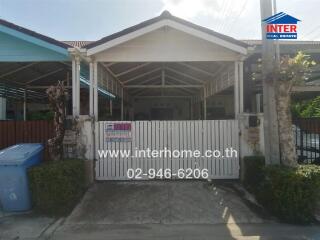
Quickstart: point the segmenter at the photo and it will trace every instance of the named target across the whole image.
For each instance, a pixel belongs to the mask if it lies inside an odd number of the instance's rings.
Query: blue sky
[[[165,9],[169,10],[172,14],[183,18],[198,24],[239,39],[260,39],[260,15],[259,4],[260,0],[0,0],[0,17],[4,19],[38,32],[60,40],[95,40],[158,15]],[[320,18],[319,14],[320,4],[320,0],[277,0],[278,11],[283,11],[303,21],[298,26],[298,38],[305,40],[320,40]]]

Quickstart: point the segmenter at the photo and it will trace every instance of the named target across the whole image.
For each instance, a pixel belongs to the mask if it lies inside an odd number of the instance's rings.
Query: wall
[[[215,95],[211,97],[207,98],[207,118],[208,120],[213,119],[227,119],[234,118],[234,98],[232,94],[228,95]]]
[[[96,54],[95,57],[97,61],[123,61],[127,62],[148,61],[158,61],[162,62],[177,61],[233,61],[238,58],[237,53],[220,46],[175,29],[169,27],[161,28],[121,44],[102,52]]]
[[[189,99],[169,98],[171,99],[165,98],[143,98],[139,99],[136,99],[133,104],[135,116],[140,113],[146,115],[145,119],[140,119],[143,120],[159,120],[157,119],[151,119],[151,113],[152,109],[156,109],[157,108],[162,109],[167,108],[172,109],[173,113],[173,120],[189,120],[190,118],[190,101]]]

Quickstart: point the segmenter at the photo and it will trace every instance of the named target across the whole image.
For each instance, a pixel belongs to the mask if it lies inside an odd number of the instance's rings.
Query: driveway
[[[158,181],[144,182],[111,182],[97,183],[88,191],[83,200],[68,218],[65,224],[159,224],[203,224],[240,223],[259,223],[263,221],[246,206],[238,195],[229,188],[221,186],[213,186],[206,182],[196,181]]]
[[[82,239],[103,240],[107,239],[120,240],[147,240],[151,239],[162,240],[203,240],[222,239],[261,240],[310,239],[320,240],[319,226],[298,226],[282,224],[262,219],[250,210],[229,184],[217,184],[213,185],[206,182],[196,181],[155,181],[153,182],[109,182],[97,183],[91,187],[81,202],[72,213],[50,236],[52,240]]]

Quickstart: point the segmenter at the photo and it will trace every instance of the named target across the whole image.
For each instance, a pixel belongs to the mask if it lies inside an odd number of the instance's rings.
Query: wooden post
[[[275,96],[275,83],[273,79],[270,79],[270,75],[274,69],[275,54],[273,41],[266,39],[266,24],[262,22],[262,64],[263,86],[263,101],[264,123],[264,131],[265,153],[266,164],[280,164],[280,155],[279,138],[278,125]],[[273,15],[272,6],[271,0],[260,0],[261,16],[262,20]]]

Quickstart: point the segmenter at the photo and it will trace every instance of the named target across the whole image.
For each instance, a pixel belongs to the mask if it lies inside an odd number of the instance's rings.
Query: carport
[[[64,43],[14,24],[0,19],[0,36],[1,40],[0,51],[0,101],[1,107],[0,120],[10,119],[19,120],[27,120],[27,115],[38,112],[44,116],[49,110],[47,103],[46,89],[53,85],[56,85],[58,81],[62,81],[69,93],[69,98],[68,105],[66,110],[67,114],[72,115],[72,95],[72,88],[76,92],[87,98],[89,94],[88,65],[79,58],[72,66],[72,57],[68,51],[75,46],[70,43]],[[115,97],[103,89],[99,88],[99,94],[109,99]],[[79,68],[79,82],[72,81],[72,73],[75,72],[75,68]],[[89,109],[88,104],[83,104],[82,114],[88,114]],[[76,103],[73,104],[81,105]]]
[[[135,102],[143,98],[145,103],[151,98],[159,101],[177,99],[188,99],[189,110],[184,119],[207,119],[208,113],[207,100],[218,95],[226,96],[221,98],[220,103],[232,99],[232,116],[229,111],[227,118],[235,118],[238,113],[243,111],[243,61],[247,53],[247,44],[173,16],[169,12],[165,11],[158,17],[146,21],[134,26],[91,43],[80,49],[81,56],[85,56],[90,65],[91,82],[90,101],[90,113],[99,119],[99,112],[96,86],[105,86],[110,91],[121,98],[121,120],[134,120],[136,113]],[[110,79],[116,80],[116,88],[110,83]],[[147,120],[156,119],[149,115],[142,118]]]

